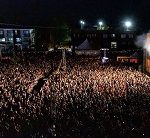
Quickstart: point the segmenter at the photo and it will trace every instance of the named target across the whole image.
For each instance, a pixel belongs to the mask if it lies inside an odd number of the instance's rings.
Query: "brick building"
[[[12,28],[0,28],[0,47],[2,51],[12,51],[13,49],[18,50],[22,49],[29,48],[33,45],[35,44],[35,34],[34,29],[28,29]]]
[[[77,47],[87,39],[88,40],[90,45],[91,45],[91,49],[96,50],[98,50],[102,48],[107,48],[111,50],[132,50],[137,49],[137,48],[134,43],[136,36],[136,32],[134,31],[122,31],[104,30],[98,30],[90,29],[88,30],[78,30],[72,31],[72,36],[71,34],[72,41],[72,45],[75,47]]]

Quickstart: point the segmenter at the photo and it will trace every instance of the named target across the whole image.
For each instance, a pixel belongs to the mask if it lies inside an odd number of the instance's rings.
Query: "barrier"
[[[96,55],[94,56],[99,55],[100,55],[100,50],[77,50],[74,52],[78,55]]]

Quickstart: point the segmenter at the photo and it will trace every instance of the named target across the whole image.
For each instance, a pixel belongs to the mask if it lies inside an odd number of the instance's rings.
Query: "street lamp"
[[[132,25],[132,22],[130,21],[126,21],[125,24],[126,30],[129,31],[129,29]]]
[[[80,22],[81,27],[81,31],[84,27],[85,23],[82,19]]]
[[[100,30],[102,30],[102,28],[103,22],[101,21],[99,22]]]

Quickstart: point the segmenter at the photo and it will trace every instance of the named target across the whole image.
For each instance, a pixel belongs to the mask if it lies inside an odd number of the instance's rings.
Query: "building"
[[[22,29],[18,28],[20,29],[10,28],[0,28],[0,47],[1,51],[12,51],[13,49],[17,50],[21,50],[24,49],[29,48],[33,45],[35,44],[35,34],[34,29]]]
[[[137,49],[137,48],[134,43],[136,36],[136,32],[134,31],[123,31],[105,30],[97,30],[91,29],[89,30],[77,30],[73,31],[71,36],[72,38],[72,45],[77,48],[80,45],[87,39],[91,47],[91,49],[96,50],[98,50],[102,48],[107,48],[111,50],[117,50],[115,51],[126,50],[132,50]]]

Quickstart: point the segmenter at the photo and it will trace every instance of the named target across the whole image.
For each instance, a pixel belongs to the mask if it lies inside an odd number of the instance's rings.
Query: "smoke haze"
[[[137,47],[141,47],[141,48],[146,50],[149,54],[150,56],[150,33],[146,34],[144,34],[137,36],[135,43],[135,44]]]

